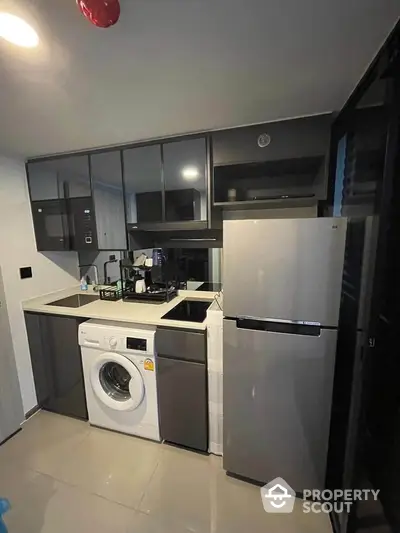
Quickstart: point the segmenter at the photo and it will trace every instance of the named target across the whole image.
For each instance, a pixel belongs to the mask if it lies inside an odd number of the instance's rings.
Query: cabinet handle
[[[214,238],[171,238],[170,241],[185,242],[195,241],[196,242],[202,242],[215,241],[218,239]]]

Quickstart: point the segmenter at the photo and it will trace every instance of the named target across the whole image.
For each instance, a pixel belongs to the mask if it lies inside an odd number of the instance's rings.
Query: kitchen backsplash
[[[188,282],[188,289],[196,289],[200,282],[221,283],[222,273],[221,275],[222,248],[201,249],[194,248],[190,249],[170,248],[166,248],[165,252],[168,259],[168,274],[174,278]],[[97,251],[91,252],[86,251],[78,253],[79,265],[96,265],[98,269],[100,283],[104,284],[104,263],[109,260],[111,256],[115,256],[116,262],[107,265],[107,277],[110,278],[110,282],[116,282],[120,277],[119,261],[126,252],[118,251]],[[80,276],[89,275],[91,282],[94,282],[94,275],[93,268],[88,267],[80,268]],[[153,253],[153,249],[143,249],[133,251],[134,260],[143,253],[151,258]]]
[[[115,256],[116,262],[107,265],[107,277],[110,278],[110,283],[120,280],[120,271],[119,262],[124,252],[118,251],[84,251],[82,252],[78,252],[79,265],[96,265],[99,273],[99,281],[101,284],[105,283],[104,276],[104,263],[109,260],[110,256]],[[80,276],[89,275],[91,282],[94,282],[94,275],[93,268],[84,267],[80,269]]]
[[[188,282],[188,288],[192,289],[196,289],[201,282],[221,283],[221,272],[222,248],[212,248],[208,249],[202,248],[165,248],[164,251],[167,257],[167,262],[169,269],[169,276],[180,280]],[[143,249],[134,251],[135,259],[143,253],[152,258],[153,249]]]

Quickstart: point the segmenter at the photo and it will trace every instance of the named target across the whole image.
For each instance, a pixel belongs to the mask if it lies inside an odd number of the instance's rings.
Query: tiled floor
[[[8,497],[13,508],[5,517],[10,533],[92,533],[182,533],[186,532],[213,533],[331,533],[328,515],[303,514],[299,504],[291,515],[273,515],[264,513],[258,487],[225,476],[220,458],[213,456],[209,457],[159,444],[90,427],[87,423],[41,411],[24,424],[23,431],[0,447],[0,496]]]

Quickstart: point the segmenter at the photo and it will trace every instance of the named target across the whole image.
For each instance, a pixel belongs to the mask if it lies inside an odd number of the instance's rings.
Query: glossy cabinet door
[[[88,155],[77,155],[63,158],[55,159],[54,162],[57,165],[59,180],[63,185],[65,193],[65,197],[71,199],[91,196],[89,165],[89,159]]]
[[[41,161],[32,161],[27,164],[27,168],[31,200],[32,201],[52,200],[62,198],[68,198],[87,197],[91,195],[88,156],[86,155],[77,155]]]
[[[121,152],[118,150],[110,152],[98,153],[90,156],[92,185],[92,192],[96,219],[98,250],[125,250],[127,246],[124,201],[124,197],[122,175]]]
[[[316,116],[275,122],[214,132],[212,136],[213,152],[213,165],[228,165],[244,163],[287,160],[326,154],[332,119],[330,114]]]
[[[205,138],[197,138],[188,140],[176,141],[163,144],[163,164],[165,191],[165,216],[166,222],[207,221],[207,155]]]
[[[281,201],[291,202],[303,201],[304,205],[314,205],[319,200],[327,199],[327,163],[329,147],[331,116],[327,114],[316,116],[282,121],[212,133],[214,201],[216,205],[248,205],[265,202],[274,202],[278,206]]]
[[[59,177],[58,165],[57,165],[55,160],[50,160],[46,161],[33,161],[26,164],[31,201],[56,200],[64,197],[64,192],[62,183]]]
[[[89,166],[89,157],[82,155],[62,157],[49,160],[39,161],[32,161],[27,164],[27,173],[31,199],[32,213],[35,231],[37,249],[41,251],[50,251],[93,248],[97,246],[93,229],[95,222],[92,216],[92,205]],[[86,242],[86,237],[90,242]],[[80,228],[83,224],[84,228]]]
[[[160,432],[162,439],[180,445],[207,452],[208,444],[208,416],[207,383],[207,352],[206,337],[203,332],[196,332],[171,328],[157,328],[155,340],[157,356],[156,361],[159,417],[160,421]]]
[[[126,219],[128,224],[145,224],[149,223],[162,222],[163,218],[162,168],[161,159],[161,146],[157,144],[129,149],[123,151],[123,170],[125,193]]]
[[[205,364],[174,359],[157,356],[157,379],[160,425],[160,434],[163,439],[169,442],[202,451],[207,451],[208,445],[208,422],[207,399],[207,376]]]
[[[69,317],[54,316],[36,313],[25,313],[25,317],[37,398],[39,407],[61,414],[88,420],[80,349],[78,341],[78,329],[80,322],[86,320]]]
[[[70,235],[65,197],[65,188],[61,176],[59,159],[55,160],[33,161],[26,164],[31,201],[32,214],[35,232],[37,250],[42,251],[61,251],[70,249]]]

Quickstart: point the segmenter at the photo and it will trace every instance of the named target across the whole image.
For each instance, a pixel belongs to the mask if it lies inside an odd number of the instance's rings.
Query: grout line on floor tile
[[[84,487],[80,485],[73,485],[73,488],[76,489],[81,492],[95,496],[110,503],[117,505],[121,507],[130,511],[136,510],[132,507],[115,500],[108,498],[105,496],[94,491],[89,490]]]
[[[146,483],[140,499],[137,505],[137,509],[136,506],[134,509],[140,512],[142,512],[140,508],[147,491],[153,479],[158,468],[160,463],[160,459],[158,459],[152,473],[149,478],[148,482]],[[143,513],[146,514],[148,513]]]
[[[78,485],[75,485],[66,481],[60,479],[48,473],[42,472],[38,470],[30,468],[29,469],[30,471],[40,475],[41,476],[47,477],[61,484],[63,484],[72,488],[78,488]]]
[[[131,511],[135,510],[129,506],[108,498],[102,495],[92,491],[79,484],[77,485],[71,483],[57,478],[49,474],[46,474],[41,472],[33,471],[34,472],[41,475],[49,478],[55,481],[60,485],[65,485],[64,486],[77,491],[84,494],[88,495],[95,496],[110,503],[117,505]],[[56,491],[60,491],[60,487],[56,487]]]

